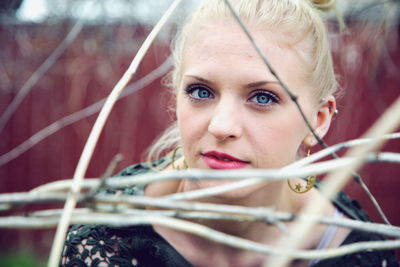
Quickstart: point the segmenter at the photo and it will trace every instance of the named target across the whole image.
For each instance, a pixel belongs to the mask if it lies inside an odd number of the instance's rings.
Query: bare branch
[[[83,24],[79,19],[65,38],[53,52],[42,64],[32,75],[25,83],[22,87],[18,92],[16,96],[5,110],[0,119],[0,133],[25,97],[33,87],[49,69],[58,59],[66,49],[75,39],[81,31]]]
[[[288,253],[287,248],[278,248],[262,244],[238,237],[226,234],[196,223],[181,220],[162,216],[138,216],[116,215],[109,216],[109,214],[101,213],[84,215],[82,214],[77,214],[72,217],[71,222],[79,224],[102,224],[118,226],[146,224],[159,225],[197,235],[210,240],[236,248],[253,251],[264,254],[283,255]],[[302,259],[319,259],[335,257],[369,249],[391,249],[400,247],[400,240],[391,241],[386,239],[386,241],[360,242],[342,246],[334,249],[316,250],[294,250],[289,252],[291,257]],[[23,227],[28,224],[40,226],[44,224],[48,227],[57,225],[58,218],[9,217],[9,223],[13,222],[16,226]]]
[[[72,185],[71,186],[71,192],[64,206],[64,212],[60,220],[53,243],[48,265],[49,267],[56,266],[59,262],[63,244],[72,212],[76,204],[76,200],[75,195],[80,192],[82,182],[99,137],[106,121],[114,105],[122,91],[130,80],[147,51],[159,32],[166,23],[173,12],[179,4],[181,0],[175,0],[164,14],[160,20],[155,26],[146,39],[131,63],[129,67],[122,77],[115,86],[106,101],[94,125],[86,143],[75,171]]]
[[[321,138],[317,134],[308,120],[305,114],[298,101],[298,96],[295,96],[288,87],[283,81],[272,66],[263,52],[255,41],[250,32],[242,20],[237,14],[233,8],[228,0],[224,0],[225,4],[229,9],[232,15],[248,38],[259,56],[263,61],[266,66],[271,73],[277,80],[280,84],[284,90],[289,96],[296,106],[300,114],[307,126],[310,131],[318,142],[322,147],[327,148],[328,146],[326,142]],[[352,172],[353,177],[357,183],[361,185],[361,187],[367,195],[375,207],[378,211],[384,221],[388,224],[390,223],[382,209],[361,177],[358,173]],[[335,153],[337,152],[332,152],[332,156],[336,158],[340,157]]]
[[[153,213],[182,218],[219,219],[247,221],[258,221],[277,226],[282,222],[290,222],[295,219],[303,221],[316,221],[319,223],[332,225],[376,233],[394,237],[400,237],[400,227],[391,226],[377,223],[365,222],[343,218],[325,217],[318,215],[309,216],[302,214],[295,214],[277,211],[271,208],[257,207],[251,207],[195,202],[168,200],[161,198],[153,198],[141,196],[117,195],[98,195],[88,199],[84,193],[77,196],[78,202],[82,205],[86,205],[92,208],[96,211],[101,211],[116,214],[133,214],[148,215]],[[65,193],[47,193],[43,194],[21,193],[16,193],[12,194],[4,194],[0,195],[0,204],[5,205],[17,205],[31,203],[56,203],[65,201],[68,195]],[[59,216],[62,210],[47,210],[23,215],[32,217],[39,216]],[[168,211],[137,210],[147,207],[152,207],[160,209],[168,209]],[[6,223],[0,216],[0,221],[2,220],[3,224],[0,223],[0,227],[6,227],[11,228],[16,225]],[[92,212],[88,209],[85,209],[86,212]]]
[[[343,158],[313,164],[303,167],[300,163],[304,160],[299,161],[287,166],[292,168],[276,169],[265,169],[243,170],[232,171],[228,170],[224,171],[220,170],[202,170],[194,169],[182,171],[173,171],[158,173],[149,173],[132,176],[124,176],[123,179],[116,177],[106,179],[107,187],[114,188],[119,188],[128,187],[139,184],[147,184],[153,182],[160,181],[184,179],[216,179],[237,180],[248,179],[235,183],[211,188],[176,194],[166,196],[165,198],[176,199],[191,199],[218,194],[242,188],[269,180],[286,180],[291,177],[307,176],[313,174],[315,175],[323,173],[349,165],[355,159]],[[67,191],[73,181],[69,180],[61,180],[37,187],[30,192],[33,194],[38,194],[48,192]],[[368,162],[390,162],[399,163],[400,159],[400,153],[385,153],[369,154],[365,157]],[[92,189],[99,186],[99,179],[91,178],[93,179],[86,179],[82,184],[82,188],[87,189]]]
[[[18,157],[25,152],[43,140],[67,126],[72,124],[98,112],[105,103],[106,99],[105,98],[83,109],[66,116],[54,122],[48,126],[44,128],[10,151],[0,156],[0,166],[4,165],[14,159]],[[136,82],[127,87],[118,99],[118,100],[139,91],[147,86],[155,80],[166,74],[171,67],[171,62],[169,58],[157,68]]]
[[[317,134],[310,123],[305,114],[298,101],[298,96],[294,95],[278,74],[270,63],[267,58],[258,45],[255,41],[248,29],[244,24],[240,17],[237,14],[228,0],[224,0],[226,5],[229,9],[231,13],[246,35],[259,56],[267,67],[270,72],[277,80],[284,90],[289,96],[292,101],[293,101],[302,117],[308,128],[320,145],[326,148],[328,146]]]
[[[341,168],[329,174],[325,181],[326,185],[321,190],[324,195],[330,199],[332,199],[337,192],[339,190],[345,185],[349,178],[349,173],[353,170],[357,169],[363,165],[365,157],[363,156],[373,150],[377,150],[384,142],[383,140],[377,140],[377,141],[370,143],[351,149],[346,155],[357,158],[358,159],[351,164],[343,168]],[[368,131],[364,136],[368,138],[373,138],[376,136],[381,136],[394,130],[400,125],[400,96]],[[288,250],[298,248],[303,239],[311,229],[315,222],[303,222],[299,221],[293,229],[293,234],[289,235],[291,241],[287,243]],[[309,215],[315,215],[320,213],[325,207],[325,203],[317,202],[309,203],[302,209],[302,213]],[[270,263],[269,261],[267,266],[278,266],[276,267],[286,266],[291,260],[291,256],[287,255],[286,257],[272,258]],[[283,242],[287,241],[286,237]]]

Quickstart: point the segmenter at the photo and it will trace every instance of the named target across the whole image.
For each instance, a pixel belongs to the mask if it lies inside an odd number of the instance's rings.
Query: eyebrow
[[[261,80],[263,81],[260,81],[249,83],[243,86],[246,88],[252,88],[262,86],[271,83],[279,84],[279,82],[277,81]],[[212,84],[214,83],[204,78],[194,75],[185,75],[187,76],[195,79],[201,82],[203,82],[208,84]]]

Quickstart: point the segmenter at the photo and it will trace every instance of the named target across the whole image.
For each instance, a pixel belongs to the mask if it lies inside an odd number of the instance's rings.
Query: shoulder
[[[124,169],[115,175],[115,177],[136,175],[149,172],[154,172],[154,171],[162,169],[169,164],[171,160],[167,157],[164,157],[159,159],[152,162],[145,162],[134,164]]]
[[[167,157],[165,157],[152,162],[145,162],[134,164],[124,169],[115,175],[114,177],[123,179],[124,177],[137,175],[151,172],[155,172],[161,170],[165,168],[165,166],[169,165],[171,160]],[[111,194],[120,193],[130,195],[144,195],[145,185],[141,184],[130,187],[115,188],[111,189],[112,188],[107,188],[99,190],[99,194]]]
[[[393,250],[364,250],[359,252],[346,255],[343,256],[319,261],[316,265],[313,265],[313,267],[335,267],[339,266],[344,267],[352,267],[356,266],[371,267],[383,266],[388,267],[399,267],[399,263],[397,259]],[[370,233],[359,231],[353,230],[344,241],[341,245],[347,245],[352,243],[374,241],[385,240],[385,237],[378,234]]]
[[[358,201],[356,200],[351,199],[348,195],[343,192],[339,192],[333,200],[333,204],[342,212],[347,216],[353,219],[363,221],[371,221],[371,220],[366,212],[362,207]]]
[[[399,263],[393,250],[365,250],[359,252],[346,255],[329,259],[322,260],[313,266],[317,267],[328,266],[338,266],[349,267],[358,266],[373,267],[377,266],[398,267]],[[333,201],[333,204],[348,217],[356,220],[365,221],[371,221],[367,213],[362,208],[358,201],[352,200],[349,196],[342,192],[340,192]],[[359,242],[386,240],[386,237],[378,234],[353,230],[349,234],[342,243],[341,246]]]

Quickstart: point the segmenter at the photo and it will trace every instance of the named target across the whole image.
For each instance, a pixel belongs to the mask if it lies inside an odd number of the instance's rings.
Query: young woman
[[[185,24],[177,38],[174,48],[174,67],[171,80],[176,97],[176,109],[177,121],[152,149],[150,154],[155,155],[157,168],[162,171],[179,168],[224,169],[281,168],[297,160],[311,147],[317,143],[293,102],[277,80],[268,70],[222,0],[210,0],[204,2]],[[315,132],[322,138],[328,130],[336,107],[334,93],[337,87],[326,32],[317,7],[309,0],[231,0],[234,8],[246,25],[257,43],[281,78],[296,96]],[[186,233],[156,225],[125,227],[79,225],[71,227],[63,254],[62,266],[260,266],[268,259],[267,255],[236,249]],[[212,197],[205,198],[198,201],[257,207],[274,207],[279,211],[297,213],[309,201],[328,201],[315,188],[304,194],[298,194],[291,189],[286,182],[268,182]],[[267,245],[276,245],[283,234],[276,228],[262,223],[203,220],[197,222],[220,231]],[[315,249],[332,248],[352,242],[383,239],[379,236],[345,229],[318,225],[300,249]],[[298,260],[293,262],[293,266],[398,266],[391,251],[359,252],[345,257],[310,262]],[[154,197],[216,186],[224,182],[205,180],[181,180],[169,182],[156,182],[145,187],[124,188],[123,192]],[[330,203],[323,216],[346,216],[366,221],[366,215],[341,194],[336,204]],[[179,144],[184,152],[179,156],[158,158],[158,151]],[[153,170],[148,163],[134,165],[124,171],[120,175],[132,175]],[[301,184],[300,177],[292,177],[291,185]],[[325,8],[333,1],[315,1]]]

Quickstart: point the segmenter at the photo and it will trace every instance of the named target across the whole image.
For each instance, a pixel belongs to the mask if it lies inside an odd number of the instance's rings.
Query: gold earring
[[[299,183],[296,184],[295,187],[292,186],[289,179],[287,181],[289,187],[292,191],[296,193],[301,194],[305,193],[311,190],[314,186],[316,182],[316,176],[314,175],[310,175],[307,179],[307,185],[306,185],[304,190],[302,190],[303,186]],[[307,156],[307,157],[310,156],[310,149],[308,149]]]
[[[172,161],[171,163],[173,170],[181,170],[180,168],[175,166],[175,160],[176,154],[179,149],[182,149],[182,146],[175,146],[177,147],[173,150],[172,155]],[[183,164],[184,162],[184,165],[182,169],[187,169],[188,167],[186,160],[184,158]]]

